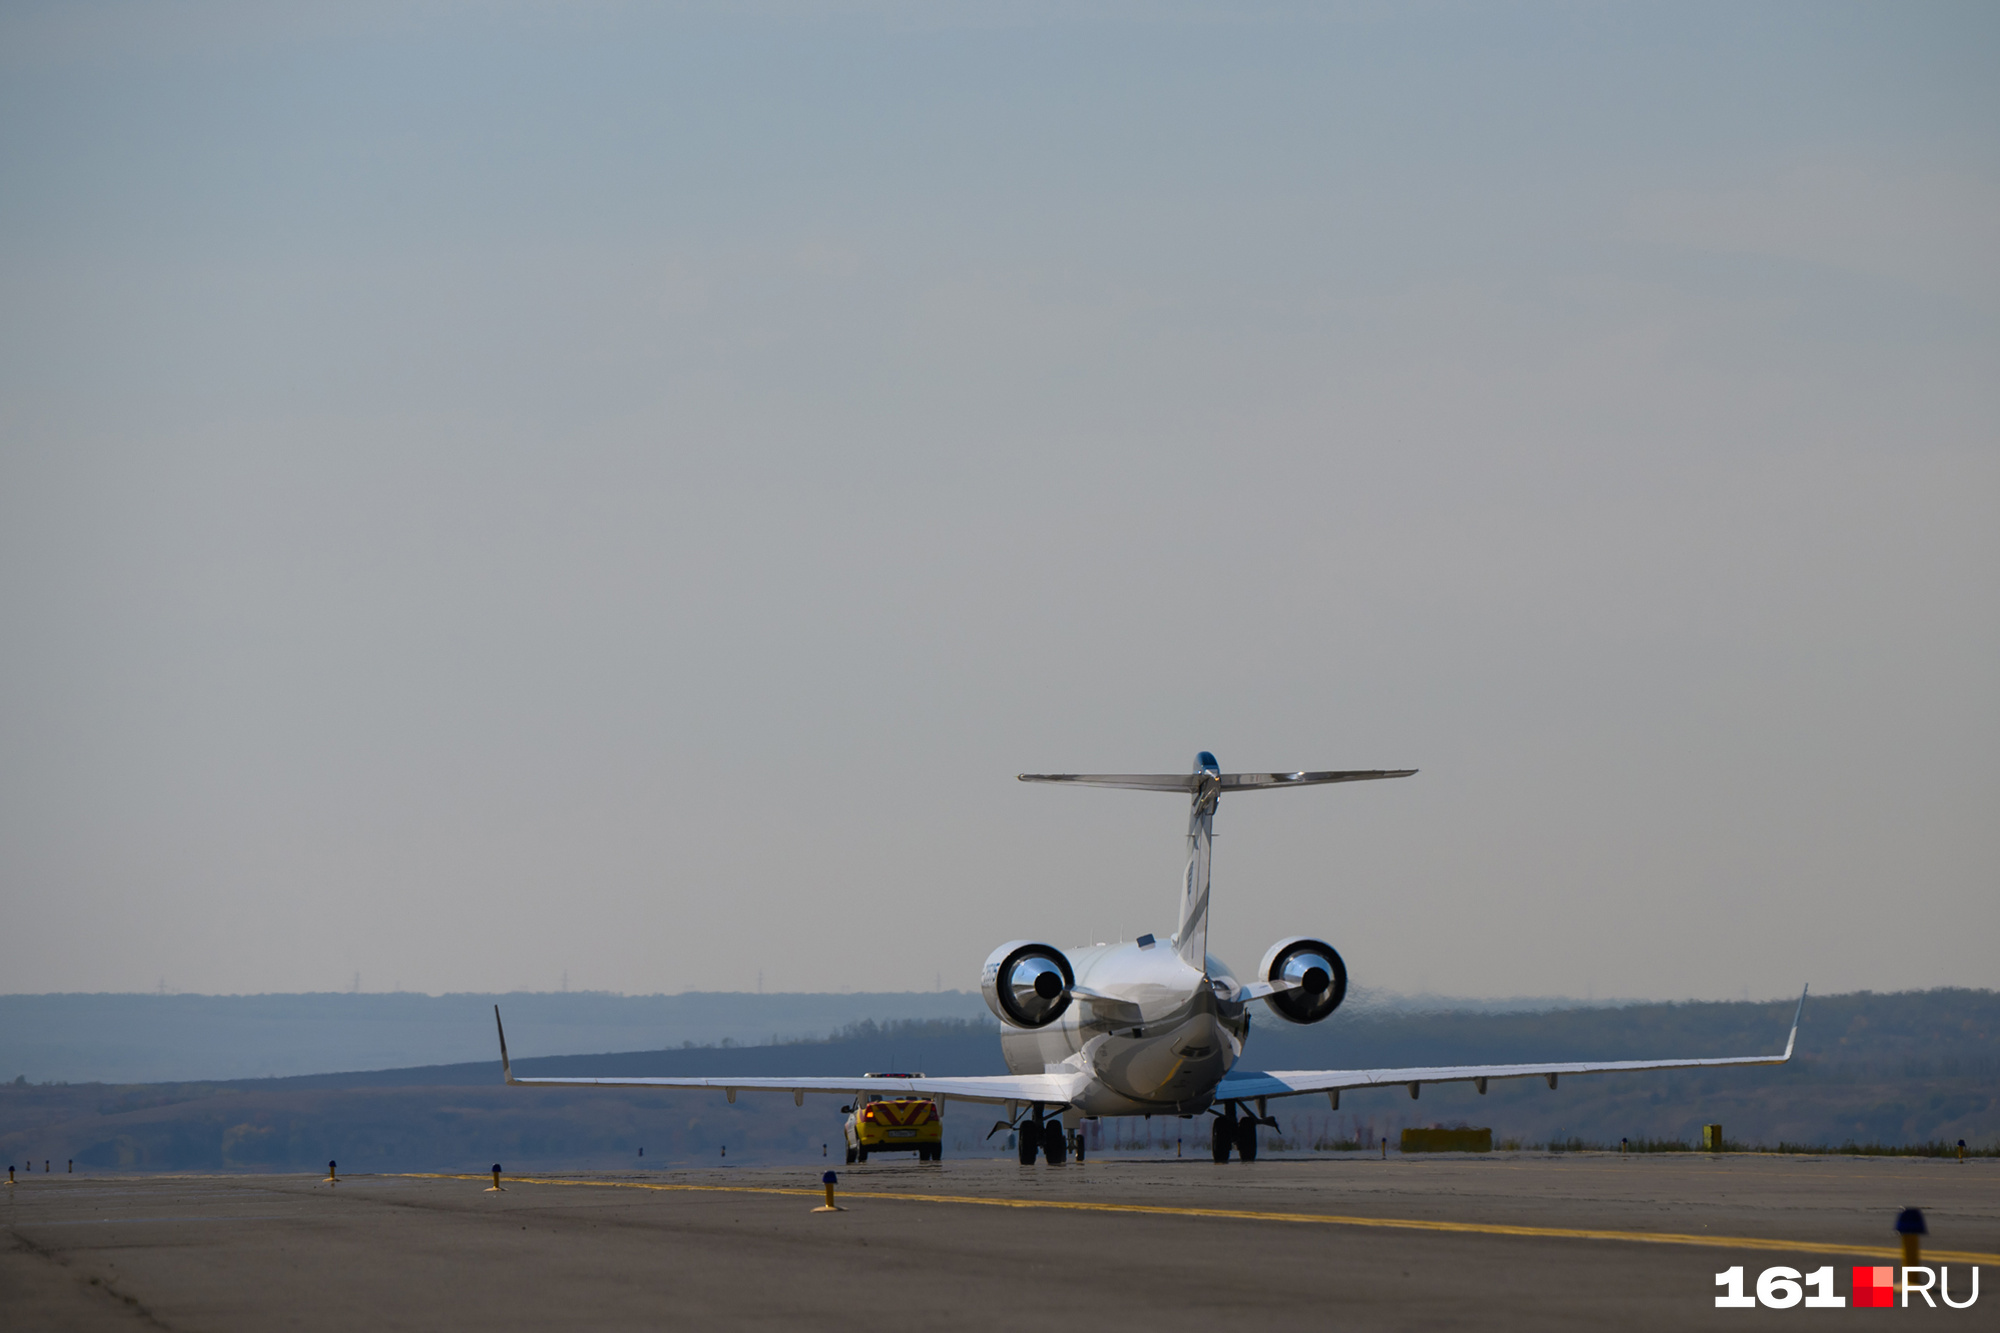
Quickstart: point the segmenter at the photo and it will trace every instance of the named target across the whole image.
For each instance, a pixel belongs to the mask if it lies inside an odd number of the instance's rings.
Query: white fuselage
[[[1072,1101],[1073,1111],[1084,1115],[1191,1114],[1208,1109],[1215,1088],[1242,1054],[1250,1022],[1229,967],[1209,955],[1206,976],[1183,961],[1168,943],[1099,945],[1064,951],[1076,973],[1076,994],[1059,1018],[1042,1028],[1003,1027],[1001,1046],[1010,1071],[1019,1075],[1079,1071],[1091,1076],[1083,1092]]]

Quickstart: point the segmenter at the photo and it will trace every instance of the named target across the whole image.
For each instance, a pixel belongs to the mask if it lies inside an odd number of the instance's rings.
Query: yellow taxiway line
[[[1765,1238],[1556,1227],[1179,1206],[849,1190],[842,1190],[843,1198],[1033,1209],[1311,1224],[1542,1239],[1571,1239],[1772,1251],[1901,1260],[1901,1248]],[[560,1179],[533,1177],[504,1177],[522,1184],[633,1189],[667,1192],[701,1192],[818,1197],[819,1189]],[[2000,1255],[1924,1248],[1924,1258],[1931,1262],[2000,1266]],[[398,1173],[402,1178],[484,1180],[488,1177],[439,1173]]]

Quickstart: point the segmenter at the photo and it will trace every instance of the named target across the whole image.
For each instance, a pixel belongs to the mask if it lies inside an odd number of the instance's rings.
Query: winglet
[[[494,1031],[500,1032],[500,1082],[505,1083],[514,1083],[514,1065],[510,1065],[506,1056],[506,1029],[500,1026],[500,1005],[494,1005]]]
[[[1809,989],[1809,982],[1802,991],[1798,1005],[1784,1055],[1781,1062],[1788,1062],[1792,1056],[1804,1003]]]

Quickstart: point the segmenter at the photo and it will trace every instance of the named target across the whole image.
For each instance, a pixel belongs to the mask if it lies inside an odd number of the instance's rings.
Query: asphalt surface
[[[818,1213],[819,1170],[746,1168],[512,1179],[496,1194],[486,1178],[354,1176],[333,1185],[300,1176],[156,1177],[25,1176],[0,1204],[0,1328],[12,1330],[524,1329],[837,1328],[1105,1329],[1660,1327],[1837,1320],[1844,1310],[1716,1310],[1716,1273],[1741,1263],[1752,1287],[1765,1266],[1834,1267],[1837,1293],[1847,1295],[1851,1265],[1892,1262],[1896,1212],[1919,1205],[1961,1301],[1973,1261],[2000,1267],[2000,1160],[1499,1154],[1470,1157],[1333,1156],[1227,1164],[1102,1158],[1056,1168],[979,1160],[920,1166],[905,1159],[840,1169],[842,1213]],[[2000,1293],[1982,1291],[1979,1306],[1928,1316],[1953,1326],[1990,1327]]]

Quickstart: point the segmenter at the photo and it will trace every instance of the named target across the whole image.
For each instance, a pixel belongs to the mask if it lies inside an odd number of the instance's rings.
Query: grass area
[[[1697,1147],[1683,1140],[1645,1137],[1622,1140],[1619,1144],[1605,1144],[1574,1136],[1552,1141],[1543,1146],[1550,1152],[1602,1152],[1657,1153],[1682,1153],[1700,1151]],[[1742,1151],[1744,1146],[1725,1141],[1724,1151]]]
[[[1905,1144],[1847,1142],[1840,1144],[1780,1142],[1770,1145],[1723,1140],[1722,1152],[1775,1154],[1949,1158],[1959,1157],[1959,1144],[1941,1139]],[[1665,1153],[1699,1153],[1707,1150],[1682,1139],[1641,1137],[1609,1142],[1571,1136],[1538,1143],[1518,1138],[1495,1138],[1493,1145],[1495,1151],[1526,1151],[1654,1154]],[[1361,1136],[1353,1132],[1310,1136],[1271,1134],[1263,1138],[1264,1146],[1273,1151],[1353,1152],[1380,1150],[1382,1136],[1370,1133]],[[2000,1157],[2000,1140],[1982,1146],[1966,1144],[1964,1157]],[[1144,1146],[1144,1140],[1106,1144],[1113,1149]]]
[[[1821,1155],[1955,1158],[1962,1154],[1958,1143],[1939,1140],[1910,1144],[1858,1143],[1850,1141],[1839,1145],[1780,1142],[1774,1145],[1745,1144],[1724,1139],[1721,1151],[1764,1153],[1783,1155]],[[1571,1137],[1541,1145],[1549,1152],[1693,1153],[1705,1150],[1681,1140],[1641,1138],[1625,1140],[1622,1145],[1602,1143]],[[2000,1140],[1985,1146],[1964,1145],[1964,1157],[2000,1157]],[[1518,1149],[1524,1145],[1510,1139],[1505,1146]]]
[[[1922,1143],[1895,1145],[1877,1143],[1861,1144],[1850,1142],[1838,1146],[1779,1143],[1773,1148],[1757,1150],[1794,1154],[1870,1156],[1898,1156],[1954,1158],[1960,1155],[1960,1145],[1940,1140]],[[1964,1157],[2000,1157],[2000,1140],[1983,1147],[1967,1144],[1963,1149]]]
[[[1905,1144],[1844,1142],[1840,1144],[1781,1142],[1774,1144],[1750,1144],[1724,1139],[1721,1152],[1785,1155],[1956,1158],[1961,1154],[1958,1143],[1941,1139]],[[1554,1153],[1697,1153],[1708,1151],[1683,1139],[1640,1137],[1608,1142],[1571,1136],[1538,1143],[1517,1138],[1495,1138],[1494,1151],[1542,1151]],[[1381,1150],[1381,1136],[1360,1137],[1350,1133],[1305,1137],[1274,1134],[1264,1138],[1265,1147],[1273,1151],[1355,1152]],[[2000,1139],[1982,1146],[1968,1143],[1963,1149],[1963,1157],[2000,1157]]]

